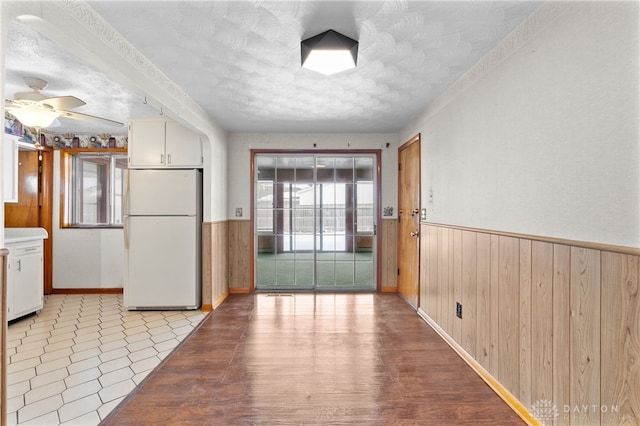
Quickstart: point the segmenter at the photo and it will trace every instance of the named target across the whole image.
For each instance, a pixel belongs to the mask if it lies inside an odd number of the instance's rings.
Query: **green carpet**
[[[375,289],[373,253],[363,253],[325,252],[316,254],[316,261],[314,269],[313,253],[259,254],[257,260],[256,283],[256,289],[320,289],[353,290]]]

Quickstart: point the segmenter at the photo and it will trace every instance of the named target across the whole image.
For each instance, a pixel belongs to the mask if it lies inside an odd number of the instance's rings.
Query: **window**
[[[62,184],[64,188],[61,209],[62,227],[72,227],[105,226],[118,227],[122,226],[122,221],[124,173],[127,167],[127,153],[101,152],[62,152]]]

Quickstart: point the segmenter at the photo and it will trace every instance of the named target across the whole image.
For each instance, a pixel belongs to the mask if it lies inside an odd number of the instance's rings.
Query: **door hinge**
[[[373,228],[373,235],[376,236],[377,234],[377,225],[374,225]]]
[[[398,216],[398,223],[402,222],[401,221],[401,216]]]
[[[402,170],[401,169],[401,163],[398,163],[398,171]]]
[[[397,271],[397,275],[400,276],[400,270],[398,267]]]

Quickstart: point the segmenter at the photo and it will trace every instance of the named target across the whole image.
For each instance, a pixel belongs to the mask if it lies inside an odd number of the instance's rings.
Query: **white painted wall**
[[[251,203],[250,196],[251,187],[250,154],[251,149],[335,150],[362,149],[381,149],[381,179],[382,183],[381,194],[382,207],[389,206],[394,207],[394,215],[397,214],[397,155],[398,141],[397,134],[317,134],[283,133],[276,134],[234,133],[229,137],[228,174],[228,215],[229,219],[249,220]],[[235,217],[235,208],[242,208],[243,217]],[[387,142],[390,146],[386,147]]]
[[[418,132],[422,132],[422,206],[428,208],[428,220],[432,222],[633,247],[640,247],[640,210],[639,71],[638,2],[549,2],[544,5],[446,92],[420,117],[400,133],[403,141]],[[433,203],[427,198],[431,189],[433,193]]]
[[[122,229],[92,229],[60,228],[60,166],[60,151],[54,151],[53,212],[53,288],[122,288],[124,278],[124,237]]]

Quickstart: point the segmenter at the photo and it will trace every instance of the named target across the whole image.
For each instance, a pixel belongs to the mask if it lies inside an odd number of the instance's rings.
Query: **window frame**
[[[104,156],[110,163],[114,155],[127,157],[127,148],[66,148],[60,150],[60,214],[60,229],[122,229],[124,224],[104,223],[103,224],[97,223],[93,224],[75,223],[71,220],[74,218],[75,199],[73,177],[73,164],[74,158],[84,154],[85,155]],[[105,211],[110,223],[113,219],[113,207],[110,200]],[[110,187],[114,180],[109,167],[109,173],[105,179]],[[112,191],[109,191],[110,198]]]

